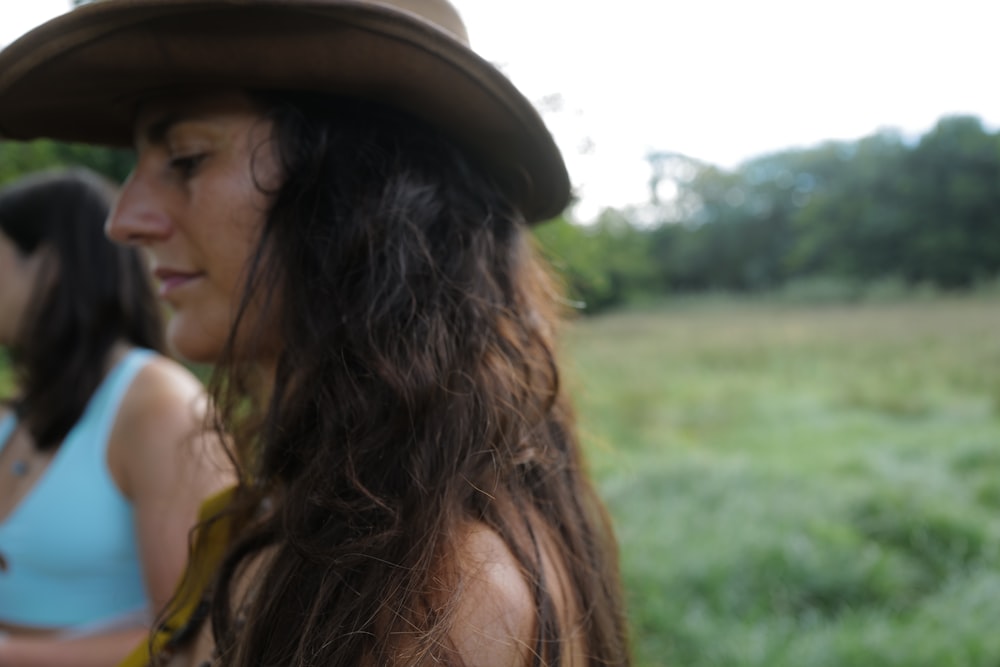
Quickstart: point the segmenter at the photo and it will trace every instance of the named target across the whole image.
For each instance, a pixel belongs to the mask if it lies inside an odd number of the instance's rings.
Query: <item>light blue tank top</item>
[[[148,606],[130,503],[117,488],[106,462],[107,445],[121,400],[137,373],[154,354],[147,350],[132,350],[110,371],[89,401],[82,416],[63,441],[43,475],[0,526],[0,553],[6,561],[7,571],[0,571],[0,621],[12,625],[73,630],[112,622]],[[13,415],[0,422],[0,446],[7,442],[16,425]]]

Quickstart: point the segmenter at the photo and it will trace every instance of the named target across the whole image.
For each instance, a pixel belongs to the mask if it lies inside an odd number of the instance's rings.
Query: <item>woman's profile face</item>
[[[277,159],[271,144],[272,126],[248,95],[233,91],[157,98],[142,105],[134,125],[137,162],[107,223],[107,233],[114,241],[141,245],[150,255],[152,271],[159,282],[159,295],[174,308],[167,330],[167,340],[180,355],[195,362],[212,362],[220,356],[242,296],[244,272],[259,239],[271,198],[264,192],[277,186]],[[251,325],[260,314],[251,311],[246,315]]]

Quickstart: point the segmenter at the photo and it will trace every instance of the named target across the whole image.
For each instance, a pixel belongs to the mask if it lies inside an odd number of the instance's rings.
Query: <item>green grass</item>
[[[916,302],[820,306],[716,301],[691,303],[577,321],[570,332],[567,354],[591,465],[617,524],[637,665],[812,667],[936,666],[1000,665],[1000,384],[1000,298],[940,298]]]

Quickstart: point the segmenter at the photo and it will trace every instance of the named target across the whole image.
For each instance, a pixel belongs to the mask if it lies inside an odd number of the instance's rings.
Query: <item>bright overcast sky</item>
[[[885,127],[896,127],[908,134],[922,134],[946,113],[972,113],[992,128],[1000,127],[1000,67],[997,31],[1000,20],[1000,0],[695,0],[617,0],[613,3],[572,0],[454,0],[466,19],[474,48],[505,71],[530,99],[539,102],[553,95],[561,96],[562,108],[543,112],[565,154],[574,183],[584,199],[576,215],[587,220],[602,206],[620,206],[646,200],[649,171],[643,157],[650,150],[676,151],[729,168],[752,156],[789,147],[814,145],[826,139],[855,139]],[[68,8],[71,0],[0,0],[0,45],[8,42],[34,25]]]

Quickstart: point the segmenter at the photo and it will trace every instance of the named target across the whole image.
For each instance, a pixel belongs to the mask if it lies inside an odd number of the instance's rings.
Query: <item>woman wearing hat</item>
[[[102,231],[116,193],[113,185],[89,171],[78,169],[33,174],[0,188],[0,345],[10,352],[13,386],[0,407],[0,665],[20,667],[76,667],[110,665],[122,659],[148,634],[151,622],[170,599],[186,563],[188,531],[194,526],[201,499],[233,482],[213,431],[205,432],[205,392],[194,376],[163,353],[162,318],[141,253],[110,243]]]
[[[30,33],[0,54],[0,134],[10,138],[48,137],[137,147],[137,164],[107,225],[113,239],[147,249],[164,298],[174,309],[167,338],[188,359],[217,363],[212,385],[224,426],[233,434],[242,475],[233,491],[207,504],[191,567],[158,634],[131,662],[178,665],[622,665],[628,662],[616,550],[605,513],[583,470],[574,422],[555,359],[556,290],[532,248],[528,226],[562,211],[570,191],[562,158],[536,112],[504,76],[469,50],[459,17],[445,0],[105,0],[67,14]]]

